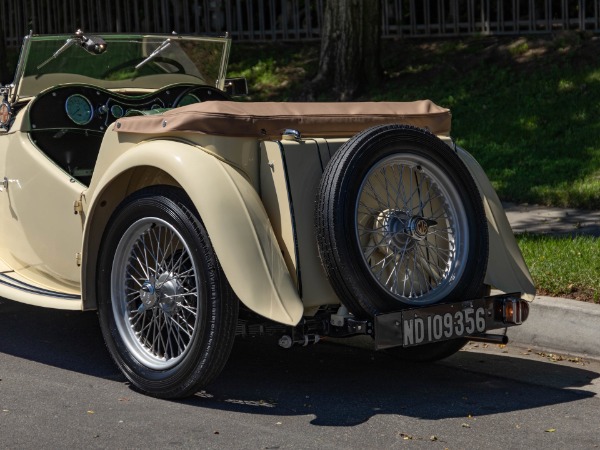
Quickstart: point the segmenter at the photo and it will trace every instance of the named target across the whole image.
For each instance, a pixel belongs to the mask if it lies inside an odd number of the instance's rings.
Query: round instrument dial
[[[192,94],[187,94],[178,102],[177,107],[185,106],[197,103],[200,103],[201,101],[196,95]]]
[[[122,107],[120,105],[116,104],[114,105],[112,105],[110,110],[113,117],[118,118],[116,119],[123,117],[124,113],[124,111]]]
[[[66,100],[65,105],[67,115],[76,125],[85,125],[91,121],[93,117],[93,108],[91,103],[85,96],[78,94],[70,95]]]

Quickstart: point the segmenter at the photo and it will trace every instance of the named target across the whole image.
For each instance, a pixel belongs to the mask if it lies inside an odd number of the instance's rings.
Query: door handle
[[[5,191],[3,190],[8,190],[9,183],[16,181],[17,180],[13,180],[6,178],[8,177],[4,177],[0,184],[0,192]]]

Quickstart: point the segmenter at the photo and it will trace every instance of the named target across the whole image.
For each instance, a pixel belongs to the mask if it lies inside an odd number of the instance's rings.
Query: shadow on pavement
[[[272,337],[237,341],[225,370],[212,385],[192,398],[178,402],[187,405],[241,413],[279,416],[302,415],[313,416],[311,424],[322,426],[350,426],[365,422],[375,415],[398,415],[435,420],[455,417],[484,416],[570,402],[595,395],[582,389],[600,374],[581,367],[555,365],[549,362],[478,353],[460,352],[442,363],[430,364],[415,364],[399,361],[384,353],[324,342],[311,347],[297,347],[287,350],[279,348]],[[126,381],[112,363],[102,340],[96,314],[43,309],[0,300],[0,352],[55,367],[120,382]],[[551,369],[554,382],[550,388],[529,384],[528,380],[544,378]],[[479,364],[486,366],[487,370],[472,370]],[[514,379],[516,369],[525,375]]]
[[[577,367],[564,367],[545,362],[478,353],[460,352],[442,363],[426,364],[409,363],[397,360],[387,354],[323,342],[312,348],[295,347],[288,350],[278,349],[274,340],[259,339],[255,342],[242,341],[237,343],[225,371],[213,385],[188,403],[207,407],[206,396],[214,401],[211,407],[248,413],[283,415],[315,415],[311,424],[325,426],[349,426],[365,422],[374,415],[387,414],[424,418],[432,420],[456,417],[481,416],[568,402],[595,395],[575,388],[586,386],[600,374]],[[543,377],[552,365],[558,389],[531,385],[526,382],[505,379],[502,372],[509,371],[512,377],[515,363],[529,378]],[[475,364],[486,364],[495,375],[487,375],[469,370]]]
[[[0,298],[0,352],[72,371],[103,378],[125,380],[111,360],[102,338],[96,312],[67,311],[35,307],[6,300]]]

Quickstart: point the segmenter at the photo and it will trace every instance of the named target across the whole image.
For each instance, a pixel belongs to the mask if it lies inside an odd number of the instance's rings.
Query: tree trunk
[[[379,50],[381,17],[379,0],[326,0],[321,39],[321,45],[319,71],[312,83],[313,92],[332,89],[337,99],[344,101],[351,99],[361,92],[366,84],[377,82],[380,78]]]
[[[0,84],[7,84],[11,81],[10,76],[8,69],[8,62],[6,50],[5,40],[4,29],[2,25],[2,21],[0,19]]]

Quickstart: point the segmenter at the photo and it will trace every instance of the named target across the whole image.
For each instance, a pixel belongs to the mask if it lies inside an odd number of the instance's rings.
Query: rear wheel
[[[190,395],[211,381],[219,374],[226,362],[232,346],[237,318],[238,305],[221,270],[206,231],[186,196],[181,191],[168,187],[147,189],[125,200],[113,215],[104,236],[103,250],[100,258],[98,284],[100,323],[106,344],[115,362],[135,387],[150,395],[166,398],[175,398]]]

